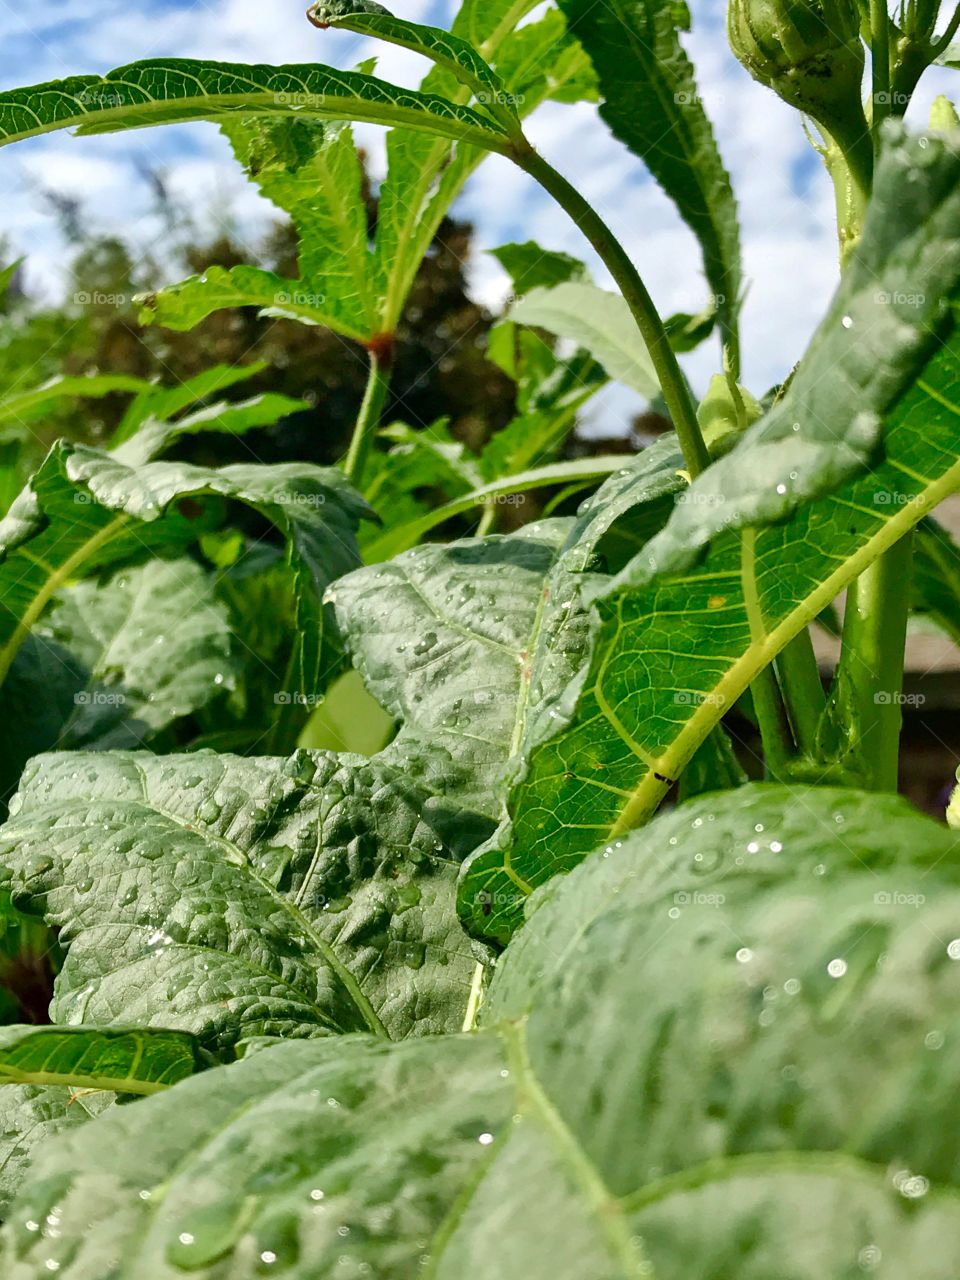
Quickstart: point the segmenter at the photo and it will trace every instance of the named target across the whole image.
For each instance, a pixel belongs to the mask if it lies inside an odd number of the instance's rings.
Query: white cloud
[[[686,42],[739,199],[748,290],[744,316],[745,379],[758,393],[785,376],[801,353],[837,282],[832,190],[795,114],[747,76],[726,48],[719,0],[693,0],[694,33]],[[379,75],[413,85],[423,71],[423,60],[405,51],[306,26],[303,0],[204,0],[177,3],[143,0],[134,10],[123,0],[60,0],[55,8],[0,0],[0,45],[5,53],[2,82],[11,85],[85,71],[98,71],[144,56],[196,56],[266,62],[325,60],[347,67],[376,52]],[[64,253],[53,219],[37,202],[37,180],[71,195],[86,195],[98,229],[153,235],[147,190],[137,164],[162,167],[173,190],[199,208],[231,209],[237,227],[253,235],[264,225],[265,205],[237,171],[216,129],[200,125],[170,130],[151,130],[119,138],[45,139],[0,152],[0,179],[6,194],[1,231],[30,256],[30,278],[53,287],[62,274]],[[614,141],[591,106],[547,107],[534,117],[529,130],[537,145],[596,204],[633,255],[662,311],[698,309],[707,293],[695,240],[639,161]],[[520,237],[586,257],[600,282],[607,278],[595,256],[566,215],[506,160],[491,157],[472,180],[457,210],[477,225],[477,251]],[[478,251],[470,273],[477,296],[496,304],[506,291],[505,276],[489,255]],[[454,0],[396,0],[395,9],[405,17],[441,22],[454,11]],[[922,124],[934,95],[951,87],[956,73],[938,72],[925,81],[910,117]],[[690,375],[701,388],[718,364],[718,351],[711,345],[684,360]],[[383,175],[383,132],[363,125],[357,135],[369,152],[374,176]]]

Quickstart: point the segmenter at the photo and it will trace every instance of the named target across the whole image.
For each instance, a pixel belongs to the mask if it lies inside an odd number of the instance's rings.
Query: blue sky
[[[794,113],[752,81],[731,57],[723,34],[723,0],[691,0],[695,30],[686,44],[698,68],[699,84],[739,197],[749,291],[744,318],[745,380],[757,394],[785,375],[799,357],[837,282],[832,191]],[[270,212],[238,171],[213,125],[199,125],[80,140],[59,134],[0,151],[0,182],[5,193],[0,231],[15,252],[28,254],[28,278],[35,289],[53,288],[65,258],[54,220],[37,194],[38,182],[82,198],[97,230],[123,230],[146,249],[154,247],[158,229],[150,216],[150,193],[141,168],[162,168],[171,187],[210,218],[252,238],[265,224]],[[171,55],[276,62],[326,61],[346,66],[372,51],[365,42],[341,33],[319,33],[305,22],[305,0],[60,0],[54,5],[0,0],[0,88],[109,68],[140,57]],[[531,121],[530,136],[601,211],[630,250],[663,313],[701,308],[706,292],[692,237],[639,162],[609,136],[593,107],[584,105],[544,107]],[[470,274],[475,294],[494,305],[506,294],[506,280],[494,260],[481,251],[519,236],[590,258],[582,238],[563,213],[507,161],[494,157],[485,163],[460,202],[459,211],[477,225],[477,250]],[[413,54],[379,46],[379,75],[415,85],[424,66]],[[395,13],[448,26],[453,0],[395,0]],[[952,92],[956,73],[938,72],[922,85],[910,117],[921,125],[936,92]],[[687,358],[687,371],[701,389],[717,365],[718,353],[711,346]],[[359,131],[377,173],[382,165],[382,134],[365,127]],[[623,420],[634,404],[626,395],[609,397],[600,413]]]

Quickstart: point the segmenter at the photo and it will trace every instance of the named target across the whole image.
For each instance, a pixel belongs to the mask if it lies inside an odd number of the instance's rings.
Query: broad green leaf
[[[78,1028],[13,1026],[0,1028],[0,1085],[63,1085],[75,1089],[105,1090],[124,1094],[147,1095],[159,1092],[202,1069],[198,1046],[193,1037],[181,1031],[111,1028]]]
[[[0,145],[69,127],[86,134],[193,120],[220,120],[235,115],[290,115],[406,126],[498,151],[505,150],[506,138],[499,126],[470,108],[433,94],[398,88],[374,77],[315,64],[287,66],[247,65],[173,58],[137,62],[100,76],[80,76],[0,93]]]
[[[6,1220],[8,1207],[29,1167],[35,1150],[47,1139],[53,1135],[74,1129],[94,1118],[114,1103],[115,1095],[109,1092],[74,1091],[63,1086],[42,1086],[10,1085],[0,1090],[0,1212]]]
[[[255,362],[247,365],[218,365],[209,367],[197,375],[171,387],[155,384],[146,385],[130,403],[110,441],[111,448],[123,443],[149,421],[166,423],[193,406],[263,372],[268,366],[263,362]]]
[[[514,349],[511,372],[517,381],[517,414],[503,429],[495,433],[485,447],[478,463],[484,479],[491,482],[553,461],[575,425],[577,412],[607,383],[606,375],[586,351],[578,351],[568,359],[558,358],[537,334],[508,325],[502,326]]]
[[[301,751],[286,760],[198,753],[164,756],[122,752],[41,756],[29,764],[0,837],[0,860],[11,875],[15,901],[59,930],[66,957],[56,981],[52,1018],[59,1024],[163,1026],[193,1032],[212,1051],[229,1054],[237,1043],[259,1036],[305,1036],[366,1029],[396,1037],[460,1026],[474,961],[453,909],[453,876],[462,852],[444,841],[454,821],[407,770],[384,761]],[[462,824],[451,840],[466,839]]]
[[[329,583],[359,563],[354,531],[368,509],[337,471],[303,464],[239,465],[213,470],[181,463],[153,462],[143,466],[127,465],[118,454],[59,443],[0,525],[0,584],[4,590],[0,614],[0,681],[6,675],[17,650],[59,590],[75,579],[111,565],[132,561],[159,548],[180,547],[194,541],[211,526],[204,498],[233,500],[250,505],[272,521],[286,538],[289,560],[295,574],[304,633],[310,645],[303,662],[306,683],[315,680],[323,637],[321,597]]]
[[[139,299],[142,304],[141,317],[144,323],[156,323],[175,331],[188,331],[216,310],[255,305],[264,315],[296,319],[304,323],[322,326],[330,324],[333,317],[325,309],[325,295],[318,295],[304,287],[303,283],[260,268],[241,265],[228,268],[210,266],[203,273]],[[354,329],[338,319],[337,328],[346,336],[361,342],[367,336],[362,329]]]
[[[0,690],[0,722],[17,726],[17,732],[0,735],[0,801],[4,805],[15,790],[24,766],[31,757],[57,747],[64,725],[75,711],[77,695],[84,692],[86,683],[83,665],[68,652],[47,639],[30,634],[18,650]]]
[[[913,599],[912,608],[916,612],[930,617],[956,641],[960,642],[960,550],[947,529],[932,519],[924,519],[915,530],[913,553],[912,587]]]
[[[315,295],[308,301],[329,317],[330,326],[341,331],[352,331],[368,338],[378,332],[368,239],[367,211],[363,195],[363,173],[350,126],[296,119],[268,120],[252,118],[228,123],[223,128],[242,164],[265,196],[289,215],[298,234],[299,283],[296,292]]]
[[[172,1280],[181,1273],[249,1280],[276,1266],[296,1280],[346,1271],[377,1276],[500,1277],[688,1280],[695,1275],[770,1280],[788,1258],[791,1280],[857,1275],[877,1263],[913,1280],[946,1280],[960,1260],[954,1061],[960,1012],[954,957],[960,902],[952,835],[897,800],[841,791],[758,787],[688,805],[551,887],[522,935],[500,963],[481,1032],[384,1045],[362,1035],[269,1047],[52,1140],[41,1148],[4,1231],[2,1256],[12,1280],[40,1280],[52,1260],[77,1277],[102,1275],[107,1258],[114,1280]],[[57,1235],[39,1236],[23,1224],[44,1222],[55,1204]]]
[[[396,329],[421,262],[457,195],[484,157],[478,146],[460,144],[455,148],[439,137],[430,138],[409,129],[396,129],[387,138],[387,174],[380,193],[375,249],[378,292],[381,298],[381,328],[388,333]],[[586,61],[582,48],[568,36],[556,10],[516,31],[517,26],[536,6],[536,0],[468,0],[458,11],[450,33],[469,42],[494,69],[504,68],[501,77],[521,116],[526,116],[547,99],[573,101],[589,90],[584,74]],[[448,72],[436,67],[425,80],[425,87],[462,103],[470,93]]]
[[[603,290],[587,282],[569,281],[549,289],[536,288],[513,304],[505,317],[514,323],[543,328],[559,337],[571,339],[587,350],[604,368],[609,375],[649,399],[656,396],[660,389],[650,358],[629,307],[620,295]]]
[[[311,408],[308,402],[277,393],[265,393],[243,401],[214,403],[171,421],[147,421],[137,431],[135,436],[110,450],[127,463],[138,465],[153,460],[167,451],[185,435],[208,433],[239,435],[264,427],[274,425],[283,418]]]
[[[517,119],[516,111],[510,108],[504,84],[472,45],[452,32],[398,18],[373,0],[317,0],[308,11],[308,18],[319,27],[335,27],[374,37],[420,53],[454,76],[494,118],[506,123]]]
[[[96,376],[60,376],[27,391],[11,392],[0,396],[0,427],[7,433],[14,430],[19,425],[33,421],[48,411],[51,406],[64,399],[75,398],[101,398],[115,392],[142,392],[151,385],[141,379],[122,375],[100,375]]]
[[[502,772],[523,737],[533,689],[542,672],[534,659],[542,640],[548,640],[563,669],[552,677],[557,690],[573,672],[579,651],[571,631],[572,602],[554,601],[548,585],[550,573],[568,529],[567,521],[544,521],[514,536],[484,538],[416,548],[384,564],[347,575],[332,588],[338,622],[354,661],[373,697],[403,726],[384,756],[414,772],[428,770],[438,753],[451,762],[444,768],[442,800],[499,821],[503,811]]]
[[[764,667],[860,573],[960,485],[960,453],[956,423],[960,407],[960,335],[955,331],[888,416],[881,463],[828,495],[797,509],[789,520],[775,525],[719,535],[694,567],[684,547],[677,567],[656,555],[678,521],[686,526],[700,481],[684,491],[667,526],[614,579],[594,588],[597,616],[591,659],[552,708],[553,720],[542,740],[529,746],[527,766],[512,795],[513,841],[476,854],[465,870],[460,893],[462,909],[473,928],[505,940],[521,920],[518,899],[559,871],[569,870],[599,842],[612,842],[650,817],[706,737]],[[504,896],[508,905],[499,919],[484,920],[476,907],[481,895]],[[742,451],[737,449],[705,472],[705,477]],[[760,463],[750,477],[755,486],[761,481]],[[706,505],[704,519],[714,520],[714,510]],[[832,410],[844,422],[842,404]]]
[[[587,270],[583,263],[568,254],[544,249],[533,240],[522,243],[508,243],[490,251],[507,272],[510,277],[514,293],[522,296],[537,288],[552,288],[569,281],[583,281],[589,279]]]
[[[215,597],[212,576],[190,559],[152,559],[142,566],[119,571],[109,581],[80,582],[62,592],[36,632],[40,641],[51,640],[86,672],[82,689],[74,695],[72,714],[64,721],[55,740],[60,748],[138,747],[179,718],[192,713],[235,686],[237,663],[227,610]]]
[[[503,500],[508,496],[540,488],[582,481],[591,482],[621,469],[624,461],[622,454],[577,459],[548,465],[489,483],[430,512],[409,524],[389,529],[365,549],[367,561],[372,562],[388,559],[417,545],[428,532],[456,516],[488,503]]]
[[[680,508],[650,553],[661,565],[677,570],[691,565],[701,549],[722,529],[782,519],[800,503],[819,496],[866,468],[883,443],[884,418],[939,348],[952,323],[949,307],[960,300],[960,133],[911,136],[897,123],[884,129],[885,140],[863,233],[835,297],[786,392],[731,453],[696,479],[688,503]]]
[[[614,135],[640,156],[701,242],[706,275],[727,341],[736,348],[737,319],[742,283],[736,202],[690,62],[680,41],[680,32],[690,29],[688,5],[670,0],[614,0],[599,6],[588,0],[559,0],[559,6],[593,62],[604,100],[600,113]]]

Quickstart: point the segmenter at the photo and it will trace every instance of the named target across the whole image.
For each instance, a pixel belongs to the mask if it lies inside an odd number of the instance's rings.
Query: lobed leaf
[[[382,1276],[577,1276],[674,1280],[710,1274],[769,1280],[788,1258],[794,1280],[856,1274],[878,1261],[918,1280],[944,1280],[960,1260],[956,1093],[951,1084],[960,1007],[954,969],[960,903],[953,835],[894,798],[837,790],[755,786],[688,805],[549,887],[524,932],[501,962],[480,1033],[386,1045],[362,1036],[280,1045],[183,1082],[171,1093],[111,1112],[42,1146],[3,1234],[3,1260],[12,1280],[40,1278],[53,1260],[68,1280],[103,1274],[166,1280],[182,1273],[245,1280],[276,1266],[297,1280],[345,1269]],[[31,1231],[53,1211],[58,1234]]]
[[[80,1090],[101,1090],[134,1095],[148,1095],[162,1091],[202,1069],[203,1065],[195,1038],[182,1032],[163,1030],[111,1028],[78,1028],[9,1026],[0,1028],[0,1085],[61,1085]]]
[[[742,284],[737,208],[728,173],[723,165],[691,64],[679,39],[680,32],[689,29],[690,17],[687,5],[670,0],[615,0],[600,6],[589,0],[560,0],[560,8],[593,62],[604,98],[600,113],[616,137],[642,159],[700,241],[706,274],[727,342],[736,350],[738,314]]]
[[[689,524],[700,480],[683,492],[668,525],[612,580],[593,588],[597,617],[591,657],[569,689],[552,705],[553,721],[539,741],[528,745],[526,771],[511,794],[512,839],[474,855],[460,879],[461,912],[473,931],[504,941],[522,918],[522,899],[537,885],[578,863],[597,841],[612,842],[650,817],[702,742],[762,669],[858,575],[960,485],[960,453],[955,422],[960,409],[960,337],[955,330],[887,417],[883,462],[825,497],[800,507],[783,523],[718,536],[703,559],[693,566],[685,546],[674,561],[658,553],[663,545],[674,546],[674,527]],[[703,474],[705,478],[739,453],[746,457],[752,430],[739,447]],[[748,478],[758,491],[767,473],[757,461]],[[480,908],[490,899],[502,903],[502,913],[487,918]],[[843,403],[833,405],[834,421],[843,420]],[[714,510],[707,506],[703,519],[714,521]]]
[[[568,281],[550,288],[537,287],[513,304],[507,313],[506,319],[520,324],[542,328],[560,337],[574,340],[597,360],[610,376],[649,399],[659,394],[659,384],[650,358],[629,307],[621,296],[601,289],[587,282]]]
[[[100,76],[80,76],[0,93],[0,146],[67,127],[88,134],[194,120],[215,120],[234,115],[285,115],[295,110],[301,116],[408,126],[502,152],[506,138],[499,126],[470,108],[433,94],[401,89],[371,76],[310,64],[290,66],[247,65],[173,58],[137,62]]]

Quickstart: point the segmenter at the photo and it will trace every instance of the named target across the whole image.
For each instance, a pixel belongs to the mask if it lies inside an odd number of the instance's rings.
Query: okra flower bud
[[[865,62],[856,0],[730,0],[728,15],[729,38],[734,53],[753,78],[773,89],[782,99],[820,123],[832,134],[846,118],[862,116],[861,96]]]

